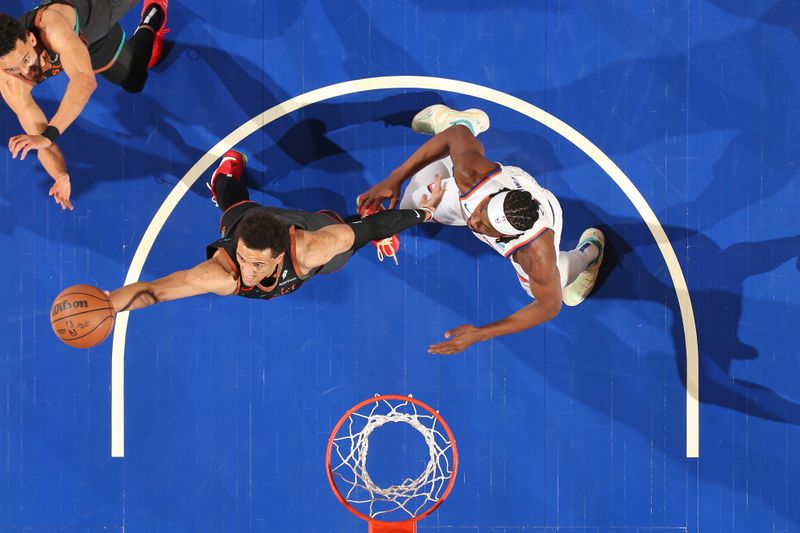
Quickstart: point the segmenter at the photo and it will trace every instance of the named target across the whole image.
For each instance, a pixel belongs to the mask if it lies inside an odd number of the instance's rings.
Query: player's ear
[[[37,43],[37,40],[33,32],[28,32],[28,42],[30,45],[35,47]]]

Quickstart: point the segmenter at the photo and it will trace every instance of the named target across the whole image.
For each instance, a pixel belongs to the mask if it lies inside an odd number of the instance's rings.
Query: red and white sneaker
[[[242,173],[247,163],[247,156],[242,153],[232,149],[226,152],[223,156],[219,166],[214,172],[210,181],[205,184],[211,192],[214,205],[218,207],[215,188],[215,181],[218,175],[222,174],[230,176],[240,182]]]
[[[152,68],[161,60],[164,48],[164,37],[170,31],[167,27],[167,14],[168,0],[145,0],[142,10],[142,24],[147,24],[148,21],[145,17],[148,8],[154,4],[159,6],[164,11],[164,21],[160,29],[156,31],[150,59],[148,63],[148,68]]]
[[[400,246],[400,240],[398,234],[378,241],[372,241],[372,245],[376,248],[378,260],[383,261],[385,257],[391,257],[397,266],[399,264],[396,254]],[[384,210],[382,204],[377,204],[377,207],[368,207],[359,203],[360,196],[356,200],[358,213],[362,218]]]

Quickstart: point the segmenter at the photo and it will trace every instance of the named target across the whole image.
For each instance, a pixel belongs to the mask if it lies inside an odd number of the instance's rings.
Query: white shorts
[[[422,169],[411,178],[403,194],[399,207],[403,209],[413,209],[419,207],[422,196],[430,196],[429,186],[434,183],[437,176],[441,176],[444,189],[444,195],[442,201],[436,211],[434,221],[442,224],[456,226],[466,226],[466,220],[461,209],[458,188],[452,175],[452,161],[450,156],[432,163]]]

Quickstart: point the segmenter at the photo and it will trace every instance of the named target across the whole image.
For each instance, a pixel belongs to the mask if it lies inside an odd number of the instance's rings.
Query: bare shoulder
[[[236,291],[237,287],[238,274],[230,263],[225,260],[224,252],[219,249],[212,258],[198,265],[189,271],[192,284],[204,286],[210,292],[221,295],[227,295],[232,294]]]
[[[42,31],[46,32],[49,30],[66,28],[70,31],[74,31],[75,23],[75,9],[68,5],[55,3],[42,8],[41,15],[38,19],[37,28]]]
[[[212,258],[205,262],[209,264],[208,268],[212,270],[220,269],[227,274],[236,274],[236,270],[232,262],[225,251],[221,248],[216,250]],[[202,265],[206,263],[201,263]]]
[[[352,247],[354,238],[353,230],[347,224],[334,224],[320,229],[316,231],[296,230],[296,258],[304,274],[327,263],[335,256],[346,251]]]
[[[537,239],[513,254],[513,260],[522,267],[532,279],[545,279],[549,278],[557,267],[557,259],[554,246],[554,235],[553,231],[548,229]]]

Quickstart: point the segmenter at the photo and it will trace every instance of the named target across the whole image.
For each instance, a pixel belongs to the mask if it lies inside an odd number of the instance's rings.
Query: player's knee
[[[551,320],[559,314],[562,307],[562,301],[563,300],[559,299],[548,305],[546,310],[547,320]]]
[[[454,161],[453,172],[456,180],[462,183],[476,183],[484,177],[482,172],[478,171],[471,163],[467,157],[465,162],[464,160]]]
[[[462,124],[454,124],[449,129],[449,133],[455,137],[461,138],[468,141],[475,138],[475,136],[472,131],[466,125]]]
[[[122,86],[125,91],[132,94],[136,94],[142,92],[145,85],[146,80],[134,80],[125,82]]]

